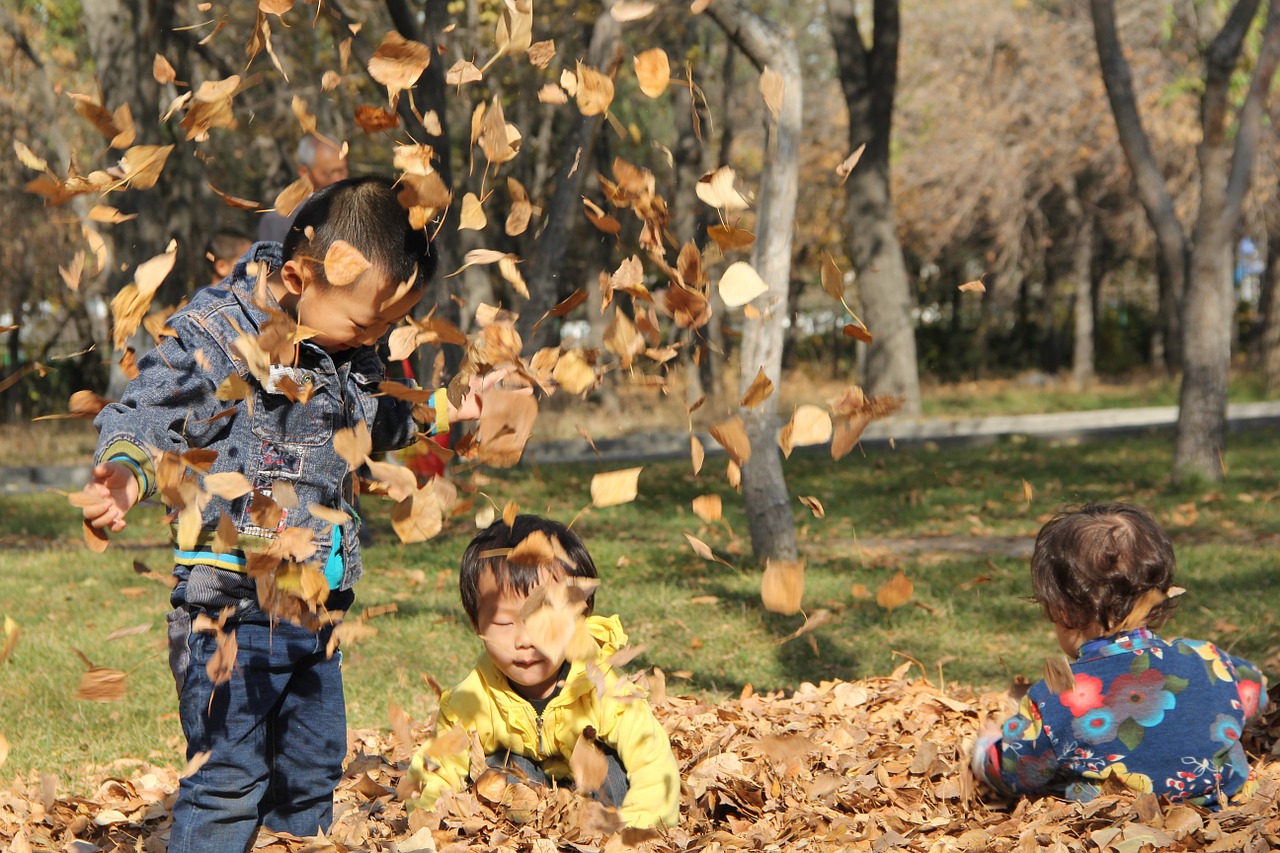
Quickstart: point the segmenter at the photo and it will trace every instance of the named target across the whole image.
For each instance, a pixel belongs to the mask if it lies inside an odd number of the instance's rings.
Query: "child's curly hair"
[[[1109,633],[1145,626],[1158,627],[1171,616],[1177,601],[1170,596],[1176,561],[1172,546],[1165,532],[1147,512],[1130,504],[1090,504],[1058,514],[1040,529],[1030,564],[1034,594],[1031,599],[1040,604],[1049,620],[1065,628],[1082,629],[1096,624]]]

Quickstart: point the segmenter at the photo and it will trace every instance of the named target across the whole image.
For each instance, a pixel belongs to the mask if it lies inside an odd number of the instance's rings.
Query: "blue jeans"
[[[180,718],[187,741],[187,760],[203,752],[211,753],[202,767],[180,783],[168,850],[172,853],[238,853],[248,849],[259,826],[306,837],[327,829],[332,820],[333,790],[340,779],[346,751],[346,719],[339,651],[326,661],[325,650],[332,628],[316,633],[285,622],[272,625],[256,610],[230,623],[239,647],[231,680],[214,686],[205,668],[217,649],[215,635],[190,631],[191,611],[181,606],[170,615],[171,664],[180,695]]]
[[[509,781],[550,788],[552,781],[541,766],[532,759],[509,751],[501,751],[486,756],[486,766],[505,771]],[[629,781],[625,769],[617,752],[601,743],[596,743],[606,758],[607,766],[606,776],[600,787],[590,795],[591,799],[611,808],[620,808],[629,790]],[[573,788],[572,780],[568,780],[568,787]]]

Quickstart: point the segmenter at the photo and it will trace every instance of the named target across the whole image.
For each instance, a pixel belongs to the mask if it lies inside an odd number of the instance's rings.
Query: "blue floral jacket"
[[[1251,794],[1250,767],[1239,737],[1246,722],[1266,707],[1265,679],[1251,663],[1223,652],[1211,643],[1184,639],[1167,642],[1146,628],[1086,642],[1072,667],[1075,688],[1055,695],[1043,680],[1033,685],[1021,702],[1019,712],[1004,722],[999,735],[978,741],[973,769],[992,787],[1009,794],[1048,794],[1087,802],[1099,793],[1102,781],[1110,777],[1137,793],[1149,792],[1213,808],[1235,796]]]

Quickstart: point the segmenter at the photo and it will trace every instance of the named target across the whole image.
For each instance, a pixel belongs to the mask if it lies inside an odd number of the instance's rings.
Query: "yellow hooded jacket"
[[[598,692],[584,661],[573,661],[560,693],[553,698],[539,718],[532,705],[513,691],[507,679],[485,653],[475,668],[457,687],[442,693],[436,729],[442,734],[457,725],[477,736],[485,756],[506,751],[526,757],[541,765],[550,778],[570,779],[569,759],[583,729],[593,726],[597,740],[616,751],[627,773],[629,789],[619,813],[626,825],[639,828],[676,825],[679,818],[680,777],[667,734],[653,714],[646,699],[633,685],[622,683],[606,660],[628,642],[618,617],[588,616],[586,629],[599,647],[593,663],[604,676],[604,690]],[[446,790],[460,790],[485,771],[483,766],[471,770],[469,749],[443,758],[428,757],[421,748],[413,758],[409,774],[421,786],[421,794],[407,805],[411,808],[431,808]]]

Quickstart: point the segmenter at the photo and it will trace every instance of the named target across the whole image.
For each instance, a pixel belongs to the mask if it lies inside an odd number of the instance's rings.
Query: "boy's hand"
[[[449,407],[449,423],[478,420],[483,404],[483,396],[496,387],[505,378],[513,372],[511,367],[503,367],[491,371],[483,375],[471,374],[468,388],[459,405],[455,406],[450,400]],[[532,395],[532,388],[519,389]]]
[[[126,525],[124,516],[137,501],[139,489],[137,479],[129,468],[117,462],[105,462],[94,467],[91,478],[78,497],[77,503],[81,506],[84,519],[90,526],[116,532],[123,530]]]

